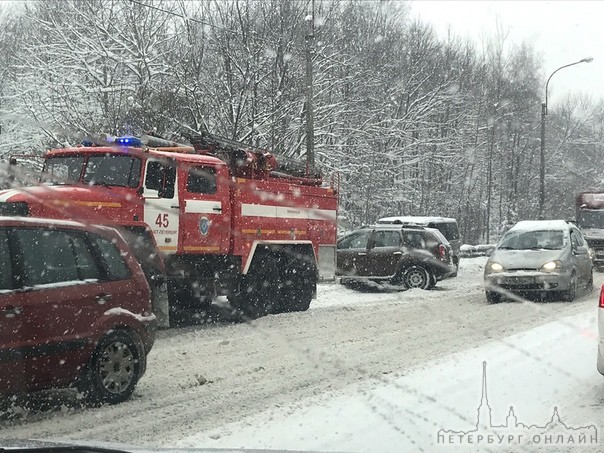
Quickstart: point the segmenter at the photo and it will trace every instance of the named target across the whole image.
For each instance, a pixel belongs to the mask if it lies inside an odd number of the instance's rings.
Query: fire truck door
[[[228,176],[225,167],[204,165],[190,167],[186,173],[180,175],[186,179],[182,193],[181,203],[185,206],[181,219],[182,231],[181,237],[182,247],[185,253],[202,254],[228,254],[230,234],[230,210]]]
[[[166,160],[156,160],[150,159],[146,162],[145,175],[145,183],[143,191],[144,203],[144,221],[152,230],[159,249],[166,253],[176,253],[178,248],[179,226],[179,204],[176,166],[174,162]]]

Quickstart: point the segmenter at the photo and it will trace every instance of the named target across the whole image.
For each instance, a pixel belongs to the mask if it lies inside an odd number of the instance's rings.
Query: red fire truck
[[[99,145],[89,142],[77,147],[51,150],[46,153],[41,185],[0,191],[0,214],[66,219],[118,227],[132,246],[154,290],[154,309],[161,325],[167,326],[169,314],[191,308],[202,308],[220,294],[227,295],[232,305],[248,316],[307,309],[315,293],[320,268],[332,273],[335,265],[336,222],[338,199],[337,181],[333,178],[326,183],[319,172],[309,170],[301,163],[229,140],[204,135],[191,140],[191,145],[184,145],[149,136],[117,138]]]

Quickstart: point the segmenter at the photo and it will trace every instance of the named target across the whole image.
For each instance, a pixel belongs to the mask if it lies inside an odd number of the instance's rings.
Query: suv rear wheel
[[[401,276],[401,280],[405,287],[409,289],[414,288],[425,289],[429,289],[434,285],[431,283],[435,282],[435,278],[429,270],[422,266],[418,265],[414,265],[407,268],[403,271]]]

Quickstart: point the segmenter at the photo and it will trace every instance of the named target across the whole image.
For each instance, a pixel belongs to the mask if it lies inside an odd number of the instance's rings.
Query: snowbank
[[[471,257],[486,256],[490,256],[495,247],[495,244],[487,244],[473,245],[465,244],[460,247],[460,257]]]

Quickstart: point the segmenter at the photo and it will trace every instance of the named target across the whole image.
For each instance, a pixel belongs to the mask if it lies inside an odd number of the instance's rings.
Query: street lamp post
[[[540,159],[540,188],[539,211],[539,218],[544,219],[545,189],[545,125],[547,113],[548,87],[550,81],[554,74],[555,74],[562,69],[582,63],[589,63],[593,61],[592,57],[587,58],[584,58],[576,62],[561,66],[552,73],[547,80],[545,88],[545,101],[542,105],[541,116],[541,136]]]

